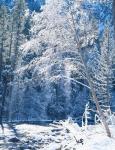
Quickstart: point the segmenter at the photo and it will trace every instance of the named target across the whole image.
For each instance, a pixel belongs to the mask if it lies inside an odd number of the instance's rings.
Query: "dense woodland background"
[[[96,96],[103,111],[111,110],[115,112],[115,61],[114,30],[114,11],[115,3],[111,0],[106,1],[100,0],[83,0],[79,1],[75,0],[51,0],[45,1],[21,0],[9,1],[1,1],[0,6],[0,117],[1,121],[25,121],[32,120],[36,121],[43,120],[57,120],[64,119],[70,116],[78,119],[78,122],[80,122],[87,103],[89,102],[89,106],[91,114],[91,123],[93,120],[96,109],[95,103],[93,100],[92,92],[94,91]],[[91,89],[92,86],[93,91]]]

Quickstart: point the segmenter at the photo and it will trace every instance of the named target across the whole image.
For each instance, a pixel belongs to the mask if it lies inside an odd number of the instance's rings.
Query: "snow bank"
[[[35,125],[29,124],[25,124],[13,125],[12,128],[9,125],[5,125],[4,136],[5,134],[5,140],[7,144],[7,148],[5,148],[5,144],[2,140],[2,138],[0,138],[0,144],[1,142],[0,148],[6,150],[7,150],[8,146],[12,147],[12,149],[19,149],[20,147],[25,148],[25,147],[29,149],[29,147],[30,147],[36,150],[114,150],[115,148],[115,125],[110,126],[110,129],[112,134],[112,138],[107,137],[104,129],[102,125],[92,125],[88,126],[87,130],[85,130],[69,120],[69,121],[54,123],[51,124],[46,126]],[[16,144],[15,145],[10,142],[9,144],[9,142],[12,137],[14,137],[18,138],[20,142]],[[82,143],[81,141],[82,138]]]

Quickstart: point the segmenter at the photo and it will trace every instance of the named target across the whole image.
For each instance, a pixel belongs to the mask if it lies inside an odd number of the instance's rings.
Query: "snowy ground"
[[[112,134],[112,138],[107,137],[104,128],[100,125],[92,126],[88,126],[88,130],[84,130],[84,129],[79,127],[77,124],[70,123],[66,122],[54,123],[47,126],[34,125],[30,124],[23,124],[17,125],[13,124],[5,124],[4,127],[4,134],[3,136],[1,129],[0,132],[0,150],[115,150],[115,126],[110,126],[110,127]]]

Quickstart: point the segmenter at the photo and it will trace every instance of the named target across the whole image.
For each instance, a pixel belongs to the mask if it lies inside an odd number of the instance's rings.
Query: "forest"
[[[94,130],[90,126],[99,131],[105,132],[105,137],[115,138],[115,56],[115,0],[0,0],[0,123],[1,127],[0,144],[0,150],[40,150],[103,150],[102,145],[97,149],[89,144],[87,147],[78,147],[80,142],[82,144],[85,139],[84,134],[89,134],[90,130]],[[53,143],[51,140],[51,147],[47,147],[47,143],[42,136],[47,135],[38,130],[44,130],[47,125],[49,136],[51,131],[57,133],[54,138],[58,138],[57,129],[59,132],[62,130],[65,137],[65,143],[57,142]],[[33,145],[34,132],[37,130],[42,142],[41,147],[37,136],[37,140]],[[22,134],[15,133],[19,130],[22,130],[23,134],[27,133],[27,137],[24,141],[20,138]],[[4,137],[5,131],[9,129],[16,134],[13,138],[8,131],[6,138]],[[108,150],[114,150],[115,143],[113,139],[112,147],[108,147]],[[76,143],[66,148],[68,140],[71,144],[71,141]],[[84,139],[77,137],[77,130],[81,134]],[[74,135],[72,140],[68,134],[73,131]],[[24,146],[23,142],[25,143],[28,141],[33,143]],[[33,128],[32,133],[28,133],[31,130],[31,124]],[[59,148],[55,148],[56,143],[58,143]],[[29,134],[33,136],[30,140]],[[7,144],[3,144],[5,139]],[[59,138],[63,137],[61,133]],[[56,129],[52,129],[55,125]]]

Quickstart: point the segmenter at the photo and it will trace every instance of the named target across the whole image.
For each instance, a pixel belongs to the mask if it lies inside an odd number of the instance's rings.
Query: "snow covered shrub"
[[[82,127],[86,127],[84,128],[87,129],[88,123],[88,119],[90,118],[90,114],[89,109],[90,111],[89,107],[89,103],[87,103],[85,107],[85,110],[82,117]]]
[[[104,112],[107,122],[109,125],[115,125],[115,112],[112,112],[110,108],[108,110]]]
[[[108,124],[113,125],[115,125],[115,113],[114,113],[110,115],[107,120]]]
[[[110,108],[108,108],[105,112],[104,110],[104,115],[106,119],[106,122],[110,125],[115,125],[115,112],[112,112]],[[99,124],[102,123],[101,119],[98,114],[95,114],[95,116],[94,120],[95,124]]]
[[[95,116],[94,120],[95,124],[99,124],[101,121],[99,115],[95,114]]]

